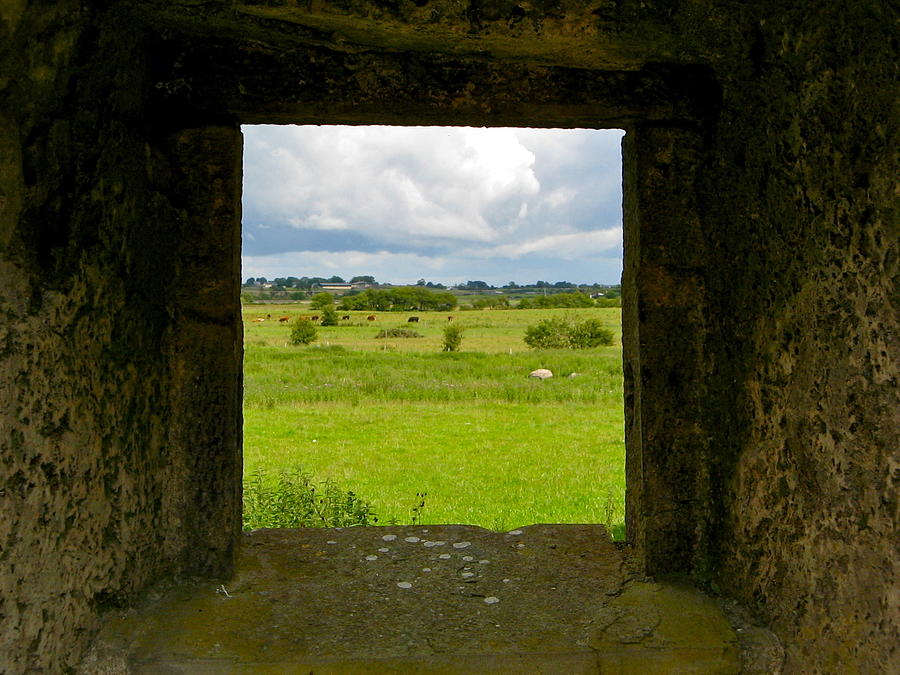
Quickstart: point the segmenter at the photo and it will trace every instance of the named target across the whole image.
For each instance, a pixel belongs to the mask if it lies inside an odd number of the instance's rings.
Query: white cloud
[[[621,247],[622,235],[622,227],[613,227],[608,229],[585,232],[551,235],[505,244],[480,251],[469,249],[469,251],[482,257],[493,257],[518,258],[531,254],[539,254],[545,257],[554,257],[564,260],[589,258],[613,252]]]
[[[554,208],[562,206],[572,201],[572,200],[577,194],[576,190],[568,187],[563,188],[559,188],[550,192],[545,196],[543,198],[543,202]]]
[[[621,247],[621,228],[607,228],[610,223],[621,222],[620,133],[577,130],[357,127],[245,127],[244,222],[245,262],[271,269],[253,276],[311,276],[326,271],[344,276],[374,273],[371,268],[352,271],[341,266],[350,260],[384,269],[382,281],[391,281],[408,268],[413,281],[433,270],[465,269],[494,256],[507,260],[555,256],[558,262],[585,259]],[[619,273],[613,268],[584,281],[604,281]],[[573,266],[558,265],[561,280]],[[275,273],[273,265],[297,265]],[[541,270],[552,264],[548,257]],[[610,243],[616,232],[620,241]]]

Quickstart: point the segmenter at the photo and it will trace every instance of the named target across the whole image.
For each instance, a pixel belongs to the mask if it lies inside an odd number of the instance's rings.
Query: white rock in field
[[[542,380],[547,379],[553,377],[553,373],[549,369],[541,368],[533,371],[529,374],[529,378],[530,377],[538,378]]]

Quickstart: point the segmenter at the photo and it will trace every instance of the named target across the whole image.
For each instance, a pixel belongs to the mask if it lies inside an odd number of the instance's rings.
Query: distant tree
[[[517,308],[522,309],[538,308],[542,309],[549,308],[566,308],[593,307],[596,303],[586,294],[579,292],[568,292],[566,293],[557,293],[550,295],[541,295],[531,298],[524,298],[518,303]]]
[[[317,339],[317,330],[314,324],[308,319],[302,318],[298,318],[295,322],[291,332],[291,343],[295,345],[304,345],[309,344]]]
[[[311,308],[320,309],[333,305],[333,298],[331,294],[326,292],[322,292],[314,295],[311,300]]]
[[[416,283],[417,286],[424,286],[426,285],[426,281],[424,278],[420,278]]]
[[[376,282],[374,276],[368,275],[361,275],[352,277],[349,283],[362,283],[375,284]]]
[[[493,288],[486,283],[486,282],[478,280],[470,280],[465,283],[459,286],[460,289],[469,290],[483,290]]]
[[[502,288],[509,289],[518,289],[519,285],[515,282],[511,281]]]
[[[477,297],[471,302],[474,309],[487,309],[502,308],[504,309],[509,307],[509,299],[504,296],[495,296],[491,297]]]
[[[342,278],[338,276],[333,276],[326,280],[322,280],[328,283],[346,283],[343,278]]]

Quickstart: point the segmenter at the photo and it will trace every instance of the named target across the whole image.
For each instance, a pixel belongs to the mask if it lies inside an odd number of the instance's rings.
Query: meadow
[[[621,537],[624,517],[624,434],[619,308],[418,312],[419,323],[409,324],[406,313],[376,312],[376,321],[366,321],[367,312],[339,312],[351,318],[334,327],[318,327],[318,341],[308,346],[290,345],[290,323],[278,324],[278,317],[315,314],[303,305],[245,305],[244,478],[261,470],[271,477],[283,469],[299,467],[317,480],[329,480],[370,503],[380,523],[466,523],[501,530],[538,522],[598,522],[610,525]],[[616,345],[586,350],[529,350],[522,340],[525,327],[545,317],[598,318],[616,333]],[[441,352],[442,334],[449,314],[465,329],[460,352]],[[417,331],[423,337],[375,339],[378,331],[398,326]],[[544,381],[527,377],[536,368],[550,368],[556,376]]]

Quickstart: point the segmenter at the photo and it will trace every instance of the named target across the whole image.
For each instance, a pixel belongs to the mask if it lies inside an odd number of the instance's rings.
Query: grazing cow
[[[285,323],[289,321],[291,317],[287,316],[283,316],[278,319],[279,324],[280,323]]]
[[[408,322],[411,323],[418,323],[419,321],[419,317],[415,316],[413,316],[408,318]]]
[[[376,319],[376,315],[370,315],[366,317],[368,321],[375,321]]]
[[[454,318],[453,316],[448,316],[447,319],[448,322],[452,322]]]
[[[321,318],[317,315],[313,315],[311,318],[311,321],[317,321]]]
[[[267,319],[263,318],[256,318],[252,320],[254,321],[252,322],[260,323],[265,321]]]
[[[271,319],[271,314],[267,314],[266,317],[266,319]]]
[[[351,316],[349,315],[345,315],[340,318],[343,320],[350,320],[351,318]]]

